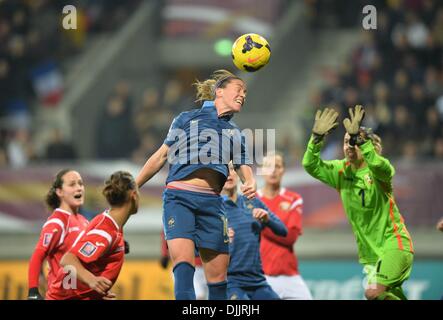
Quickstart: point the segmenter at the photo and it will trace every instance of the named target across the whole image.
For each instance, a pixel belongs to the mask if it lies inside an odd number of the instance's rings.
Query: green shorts
[[[400,250],[387,250],[384,254],[377,262],[375,265],[368,264],[364,266],[363,272],[367,275],[368,285],[377,283],[387,287],[392,288],[401,286],[404,281],[408,279],[412,270],[413,255],[411,252]]]

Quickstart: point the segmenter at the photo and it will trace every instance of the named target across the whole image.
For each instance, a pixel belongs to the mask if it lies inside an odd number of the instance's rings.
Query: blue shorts
[[[268,285],[261,285],[263,286],[249,287],[232,287],[227,289],[228,300],[280,300],[278,294],[274,292],[272,288]]]
[[[166,189],[163,194],[163,223],[166,241],[177,238],[185,238],[193,240],[197,248],[207,248],[222,253],[229,253],[229,242],[224,202],[221,196],[214,194],[208,194],[184,190],[170,189]]]

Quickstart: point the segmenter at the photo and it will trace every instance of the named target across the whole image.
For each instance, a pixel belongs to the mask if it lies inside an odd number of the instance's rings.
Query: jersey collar
[[[67,211],[60,208],[56,208],[55,211],[59,211],[64,213],[68,215],[71,215],[71,213]]]
[[[107,217],[113,222],[117,229],[118,230],[120,231],[120,228],[116,221],[112,217],[109,213],[109,210],[106,210],[104,213],[105,216]]]
[[[225,119],[229,121],[233,117],[233,113],[225,113],[221,115],[218,115],[215,105],[215,103],[212,99],[212,101],[205,101],[203,102],[202,109],[205,109],[211,112],[211,114],[214,114],[217,118],[221,119]]]

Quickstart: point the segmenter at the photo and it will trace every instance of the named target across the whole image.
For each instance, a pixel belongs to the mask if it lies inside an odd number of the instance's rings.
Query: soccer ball
[[[239,69],[243,71],[251,72],[255,72],[263,67],[269,62],[271,51],[269,44],[265,38],[257,34],[249,33],[241,36],[234,42],[231,53],[234,65]]]

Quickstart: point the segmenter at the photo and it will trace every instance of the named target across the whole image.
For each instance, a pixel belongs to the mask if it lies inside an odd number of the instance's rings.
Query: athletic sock
[[[177,263],[173,269],[174,277],[174,292],[176,300],[196,300],[196,297],[193,282],[194,275],[195,269],[190,263],[186,262]]]
[[[209,300],[227,300],[227,281],[220,281],[222,282],[212,283],[207,283],[208,287],[209,294],[208,297]]]

